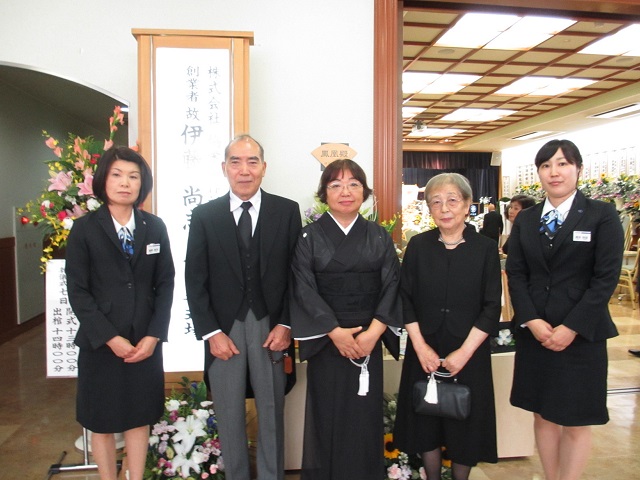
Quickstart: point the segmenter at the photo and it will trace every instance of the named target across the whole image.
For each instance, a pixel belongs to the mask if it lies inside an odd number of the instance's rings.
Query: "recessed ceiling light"
[[[422,93],[423,94],[451,94],[459,91],[481,78],[482,76],[465,74],[444,74],[425,72],[404,72],[402,76],[402,88],[404,94]]]
[[[640,103],[636,103],[592,115],[588,118],[597,118],[604,119],[617,118],[621,118],[636,115],[640,113]]]
[[[585,87],[596,82],[591,79],[569,78],[563,78],[530,76],[521,78],[495,92],[496,95],[529,96],[556,96]]]
[[[466,121],[469,122],[480,122],[478,123],[494,121],[517,112],[515,110],[497,109],[485,109],[461,108],[443,117],[441,121],[462,122]]]
[[[447,129],[429,128],[425,126],[420,122],[416,122],[411,132],[406,136],[413,138],[438,138],[451,137],[456,135],[465,131],[461,129]]]
[[[406,107],[402,107],[402,118],[405,119],[409,119],[427,110],[423,107],[414,107],[408,106]]]
[[[480,48],[508,50],[528,50],[557,34],[575,23],[575,20],[552,17],[530,16],[521,17],[516,15],[471,13],[465,15],[434,44],[438,46],[442,46],[478,49]]]
[[[557,136],[564,132],[544,131],[537,131],[522,135],[511,138],[512,140],[516,140],[520,141],[536,139],[537,138],[541,138],[549,136]]]
[[[640,24],[633,24],[623,29],[612,35],[605,37],[600,40],[593,43],[577,53],[586,54],[609,55],[640,56]]]

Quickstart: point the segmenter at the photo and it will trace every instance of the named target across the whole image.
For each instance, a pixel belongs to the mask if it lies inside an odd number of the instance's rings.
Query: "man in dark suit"
[[[231,141],[225,150],[225,160],[221,167],[230,184],[230,193],[193,209],[187,249],[185,271],[186,289],[191,316],[197,338],[205,340],[205,374],[208,378],[217,418],[227,480],[250,480],[248,448],[245,424],[245,397],[247,377],[254,392],[258,419],[257,460],[258,478],[266,480],[282,480],[284,476],[284,400],[286,377],[282,363],[277,363],[291,344],[287,295],[290,263],[301,224],[299,205],[293,201],[264,192],[259,188],[266,171],[263,147],[250,136],[243,135]]]
[[[495,205],[490,203],[488,206],[488,212],[484,215],[483,220],[483,226],[480,233],[488,237],[493,239],[499,244],[500,236],[503,230],[503,222],[502,217],[495,209]]]

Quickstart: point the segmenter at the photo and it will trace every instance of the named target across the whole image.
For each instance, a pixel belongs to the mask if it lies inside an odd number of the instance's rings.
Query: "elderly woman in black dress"
[[[149,426],[163,414],[164,386],[162,344],[167,338],[174,284],[174,268],[166,227],[159,218],[138,209],[151,190],[153,183],[150,170],[145,161],[137,152],[125,147],[112,147],[100,158],[93,182],[94,194],[105,203],[98,210],[76,220],[69,236],[66,254],[66,269],[69,299],[80,325],[75,341],[79,348],[77,407],[77,419],[81,425],[92,432],[92,451],[102,480],[117,480],[116,454],[114,433],[124,432],[130,480],[141,480],[143,476],[149,436]]]
[[[493,240],[477,233],[465,224],[472,198],[472,191],[467,178],[455,173],[444,173],[434,177],[426,184],[425,197],[437,228],[414,236],[408,244],[403,260],[400,286],[405,326],[409,336],[402,372],[394,437],[397,448],[411,454],[421,454],[428,480],[439,480],[441,473],[441,447],[445,447],[452,461],[453,480],[467,480],[472,466],[480,462],[497,462],[495,414],[489,335],[497,327],[501,308],[501,277],[498,251]],[[412,385],[442,367],[471,389],[471,415],[465,420],[456,420],[414,413],[412,402]]]
[[[534,413],[534,428],[538,450],[547,480],[575,480],[580,478],[588,459],[591,442],[591,425],[604,424],[609,419],[606,405],[607,379],[607,357],[606,340],[618,334],[609,312],[608,302],[616,287],[621,269],[623,248],[623,232],[615,205],[587,198],[576,188],[582,168],[582,157],[576,145],[567,140],[552,140],[543,146],[536,155],[535,162],[542,186],[547,195],[545,201],[520,213],[511,232],[506,267],[515,316],[516,344],[515,365],[511,404]]]

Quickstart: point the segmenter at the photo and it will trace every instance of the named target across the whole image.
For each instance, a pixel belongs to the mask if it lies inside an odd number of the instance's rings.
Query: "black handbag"
[[[469,416],[471,408],[471,391],[468,386],[458,383],[455,377],[452,382],[444,382],[436,380],[435,376],[447,377],[451,377],[451,373],[436,372],[432,372],[429,380],[422,380],[415,382],[413,390],[413,404],[415,412],[419,414],[435,416],[459,420],[465,420]]]

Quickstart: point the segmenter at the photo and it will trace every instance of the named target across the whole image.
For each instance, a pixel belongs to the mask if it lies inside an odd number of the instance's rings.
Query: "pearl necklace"
[[[459,240],[452,242],[446,242],[442,237],[440,234],[438,240],[442,243],[447,246],[456,246],[463,242],[464,241],[464,237],[462,236]]]

